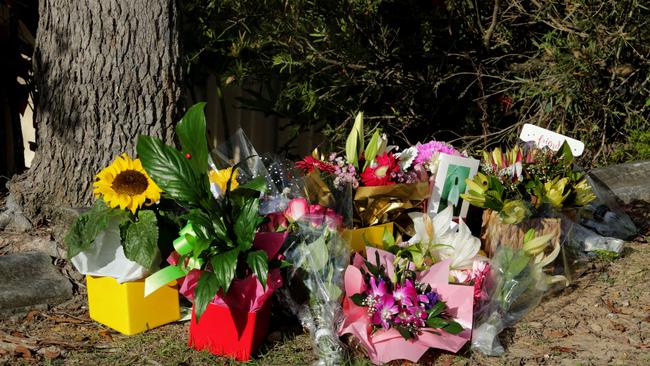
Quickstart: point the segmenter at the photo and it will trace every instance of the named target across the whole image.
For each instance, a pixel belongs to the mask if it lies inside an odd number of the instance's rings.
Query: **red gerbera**
[[[377,156],[375,159],[375,163],[367,166],[361,174],[361,181],[366,186],[377,186],[394,184],[396,183],[392,180],[395,172],[396,174],[400,169],[398,161],[393,155],[391,152]]]
[[[336,169],[334,165],[317,159],[311,156],[305,156],[302,160],[295,163],[295,167],[302,170],[306,171],[307,173],[311,173],[315,168],[319,169],[321,172],[334,173]]]

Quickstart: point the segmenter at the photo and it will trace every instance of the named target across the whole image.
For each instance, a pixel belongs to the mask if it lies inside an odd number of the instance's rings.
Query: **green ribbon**
[[[165,267],[145,279],[144,290],[144,296],[146,297],[160,288],[171,282],[187,275],[188,272],[193,269],[200,269],[204,261],[200,256],[203,251],[208,248],[209,242],[201,239],[197,236],[191,221],[188,221],[187,225],[179,231],[180,236],[173,241],[174,250],[180,255],[177,265]]]

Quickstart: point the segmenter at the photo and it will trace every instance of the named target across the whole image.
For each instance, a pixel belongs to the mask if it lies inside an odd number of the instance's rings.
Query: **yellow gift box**
[[[89,309],[90,317],[94,320],[126,335],[133,335],[180,319],[180,314],[178,292],[175,286],[175,281],[160,288],[145,298],[144,293],[144,280],[133,281],[120,284],[113,277],[99,277],[87,275],[86,277]]]
[[[389,222],[384,224],[361,228],[356,229],[344,230],[342,234],[343,238],[348,242],[353,250],[357,252],[364,252],[366,245],[366,243],[377,248],[383,249],[383,241],[385,230],[392,236],[393,234],[393,223]]]

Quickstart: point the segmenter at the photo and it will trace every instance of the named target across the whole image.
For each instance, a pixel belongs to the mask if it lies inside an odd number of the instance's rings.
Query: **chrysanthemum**
[[[96,179],[93,184],[94,190],[94,195],[97,197],[101,196],[107,205],[113,208],[118,207],[129,210],[133,213],[145,204],[150,204],[160,200],[161,190],[146,173],[139,159],[132,160],[127,154],[123,154],[115,159],[112,164],[102,170],[96,175]]]

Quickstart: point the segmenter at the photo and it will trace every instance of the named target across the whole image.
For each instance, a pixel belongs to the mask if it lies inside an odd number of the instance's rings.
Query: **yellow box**
[[[389,223],[356,229],[344,230],[342,235],[344,239],[348,241],[352,249],[357,252],[365,251],[366,242],[373,247],[383,249],[383,242],[384,232],[387,230],[390,235],[393,235],[393,223],[389,221]]]
[[[159,289],[145,298],[144,293],[144,280],[133,281],[120,284],[113,277],[98,277],[87,275],[86,277],[90,318],[125,335],[133,335],[180,319],[180,314],[178,292],[175,286],[175,281]]]

